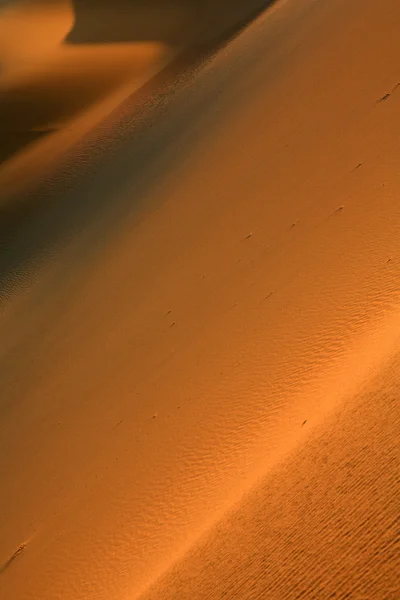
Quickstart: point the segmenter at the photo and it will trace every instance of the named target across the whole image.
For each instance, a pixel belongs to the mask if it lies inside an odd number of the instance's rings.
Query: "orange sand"
[[[273,600],[346,598],[396,600],[400,597],[398,538],[399,408],[398,404],[400,323],[399,292],[400,86],[400,7],[397,0],[330,1],[288,0],[275,4],[207,64],[176,95],[155,124],[138,137],[126,104],[118,127],[126,133],[108,149],[107,130],[103,131],[105,159],[94,184],[64,192],[72,211],[94,196],[99,208],[50,248],[47,259],[24,273],[18,288],[13,281],[0,313],[1,433],[0,442],[2,534],[0,538],[0,597],[15,600],[183,600],[258,599]],[[57,224],[37,221],[41,236]],[[134,161],[146,149],[145,165]]]
[[[58,160],[85,134],[125,98],[166,65],[178,50],[156,40],[116,42],[112,44],[69,44],[66,38],[77,20],[69,0],[18,0],[0,11],[0,59],[2,68],[0,82],[0,207],[12,195],[27,189],[32,182],[48,170],[50,165]],[[97,21],[95,12],[91,21]]]
[[[223,33],[271,0],[222,0],[217,7],[213,1],[183,0],[103,0],[12,0],[0,10],[0,209],[15,194],[26,193],[34,182],[44,178],[52,166],[63,160],[79,140],[125,99],[184,51],[210,44]]]

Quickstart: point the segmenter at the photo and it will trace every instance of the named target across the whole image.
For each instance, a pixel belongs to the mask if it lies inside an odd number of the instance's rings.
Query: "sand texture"
[[[144,86],[84,134],[76,146],[27,192],[21,188],[4,199],[21,207],[21,222],[0,253],[0,515],[0,599],[9,600],[326,600],[331,599],[396,600],[400,598],[399,510],[400,260],[400,5],[397,0],[287,0],[272,4],[240,33],[208,54],[202,51],[180,71]],[[84,18],[70,29],[68,44],[86,46]],[[89,43],[114,44],[99,27]],[[171,48],[171,32],[164,32],[157,42]]]

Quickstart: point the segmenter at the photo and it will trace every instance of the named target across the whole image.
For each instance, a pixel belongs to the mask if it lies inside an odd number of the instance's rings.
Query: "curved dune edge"
[[[68,1],[49,3],[39,1],[20,3],[0,15],[0,24],[3,35],[0,56],[4,64],[0,79],[1,100],[0,105],[1,129],[2,137],[0,150],[5,156],[0,165],[0,208],[6,207],[17,197],[27,193],[36,183],[41,181],[73,152],[76,145],[94,128],[128,97],[168,65],[182,49],[154,41],[70,46],[63,41],[73,23],[72,7]],[[29,134],[38,136],[36,141],[23,145],[8,156],[2,147],[14,138]]]
[[[49,124],[49,134],[42,139],[21,150],[2,165],[0,171],[1,200],[0,209],[7,209],[15,199],[27,194],[41,181],[46,179],[48,172],[56,169],[74,154],[75,147],[119,105],[170,63],[177,53],[165,47],[155,44],[144,44],[131,51],[130,66],[130,75],[126,74],[124,78],[111,89],[99,94],[100,97],[64,123],[58,124]],[[114,48],[113,52],[117,60],[124,56],[124,49]],[[101,52],[97,48],[95,54],[97,70],[101,59]],[[90,56],[81,56],[81,62],[87,61],[91,68]],[[110,61],[110,49],[104,48],[105,57]],[[56,65],[57,76],[60,77],[61,65]],[[44,73],[51,80],[51,73]],[[20,173],[25,173],[22,179]],[[89,71],[88,78],[92,75]]]
[[[279,421],[273,425],[273,431],[264,432],[251,449],[255,460],[259,448],[264,449],[265,457],[258,456],[258,468],[253,472],[248,468],[247,475],[231,492],[222,510],[200,528],[176,556],[167,560],[165,566],[148,591],[139,595],[140,600],[183,598],[221,598],[228,593],[241,598],[295,598],[297,593],[329,595],[339,588],[345,592],[353,586],[356,590],[362,584],[373,597],[380,597],[389,590],[393,599],[400,589],[396,575],[399,562],[383,554],[381,560],[387,560],[385,582],[372,563],[365,572],[353,572],[354,566],[339,564],[335,576],[325,556],[315,560],[318,551],[311,544],[319,544],[321,553],[337,553],[335,534],[338,507],[331,514],[327,507],[341,503],[343,512],[350,512],[346,531],[339,530],[340,552],[346,552],[346,540],[340,536],[356,535],[357,528],[362,528],[362,518],[371,519],[371,525],[362,535],[371,542],[368,557],[380,548],[380,535],[388,539],[387,544],[390,549],[396,542],[396,478],[400,460],[396,454],[396,432],[400,422],[400,415],[394,396],[398,379],[400,332],[400,308],[381,320],[369,324],[365,335],[349,343],[349,348],[340,356],[332,359],[325,373],[316,374],[312,383],[291,393],[287,408],[281,409]],[[373,469],[359,453],[368,448],[370,431],[377,440],[374,459],[385,464],[378,467],[373,480],[366,478],[354,495],[361,493],[370,498],[370,504],[359,508],[356,524],[351,521],[353,514],[341,485],[351,488],[353,466],[357,466],[359,479],[364,479],[363,468],[373,473]],[[372,520],[381,507],[373,496],[380,484],[388,494],[388,504],[385,508],[385,520],[378,531],[374,529]],[[310,528],[315,538],[313,542],[297,520],[305,514],[312,525],[313,514],[306,502],[315,497],[316,506],[311,509],[320,511],[322,521]],[[270,549],[261,537],[264,528],[260,518],[265,504],[275,517],[267,515],[273,545]],[[358,555],[357,539],[351,539],[350,559],[356,564],[366,557]],[[283,543],[293,566],[281,565],[280,547]],[[326,572],[315,577],[312,560],[323,565]],[[247,533],[242,519],[253,522]],[[389,403],[382,408],[382,400],[391,395]],[[388,419],[392,419],[389,432],[381,430],[387,426]],[[291,543],[291,536],[300,541],[299,547]],[[342,471],[350,472],[350,481],[346,481]],[[329,463],[333,467],[330,475],[325,466]],[[338,437],[334,432],[339,428],[344,431]],[[380,502],[384,502],[384,493],[381,489]],[[293,506],[291,514],[286,505]],[[360,418],[361,424],[353,425]]]
[[[77,0],[16,0],[16,4],[5,8],[0,14],[0,58],[2,62],[0,116],[2,123],[0,153],[0,208],[11,206],[40,186],[71,158],[78,155],[80,147],[96,128],[128,98],[170,65],[177,64],[176,71],[202,55],[209,53],[270,5],[275,0],[250,0],[245,4],[239,0],[231,0],[227,6],[170,0],[169,4],[152,0],[141,0],[94,3]]]
[[[139,187],[133,164],[129,178],[102,192],[101,183],[115,173],[121,159],[137,151],[134,131],[111,157],[100,182],[85,191],[110,206],[92,217],[56,257],[49,252],[49,271],[26,273],[33,283],[1,313],[1,465],[5,490],[0,507],[5,519],[0,546],[1,581],[6,598],[131,599],[148,592],[154,598],[218,597],[261,598],[266,589],[271,598],[324,597],[335,585],[346,594],[348,581],[360,596],[368,594],[364,575],[373,571],[374,595],[394,599],[393,504],[394,443],[398,414],[392,395],[397,363],[391,366],[387,397],[375,385],[381,373],[398,349],[399,313],[399,227],[397,193],[400,186],[397,94],[380,101],[397,84],[399,15],[394,1],[349,3],[341,0],[329,4],[305,1],[301,5],[288,1],[269,18],[262,17],[226,48],[192,80],[185,93],[199,99],[182,136],[173,136],[178,116],[166,110],[166,126],[147,138],[169,154],[168,168],[150,157],[143,170],[152,183]],[[374,568],[356,580],[341,570],[342,557],[364,562],[364,539],[372,553],[368,558]],[[352,504],[359,490],[365,503],[339,525],[335,514],[343,508],[343,489]],[[304,564],[297,554],[313,555],[313,547],[299,531],[299,515],[304,514],[318,556]],[[351,492],[344,467],[354,449],[356,480]],[[363,529],[363,518],[374,520],[381,512],[385,519]],[[317,462],[310,490],[306,473]],[[308,564],[315,565],[315,576],[303,574]],[[374,34],[383,42],[378,48],[369,43]],[[268,520],[266,537],[261,523],[263,514]],[[272,496],[262,490],[263,484],[276,490]],[[388,544],[375,563],[373,553]],[[293,533],[295,549],[284,541]],[[287,501],[289,507],[283,516],[278,509]],[[331,451],[321,452],[328,436]],[[339,542],[326,543],[338,531]],[[372,482],[376,471],[379,490]]]
[[[140,596],[141,600],[204,599],[229,597],[244,599],[271,598],[275,599],[348,597],[397,599],[400,594],[398,540],[398,475],[400,464],[397,441],[400,418],[396,397],[399,384],[399,358],[398,353],[372,381],[313,432],[300,448],[270,472],[240,504],[205,536],[146,593]]]

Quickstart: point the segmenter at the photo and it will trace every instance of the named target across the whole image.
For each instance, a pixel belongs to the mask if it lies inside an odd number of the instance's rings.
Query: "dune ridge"
[[[2,61],[0,119],[3,132],[0,149],[0,207],[15,201],[14,197],[26,194],[72,154],[77,154],[76,145],[111,112],[180,55],[181,71],[192,61],[210,51],[274,2],[274,0],[252,0],[246,3],[236,0],[223,4],[170,1],[166,4],[156,0],[146,1],[88,2],[84,0],[16,0],[0,12],[0,57]],[[24,172],[24,178],[17,177],[20,172]]]
[[[333,357],[325,372],[317,372],[311,381],[298,389],[286,391],[291,395],[286,407],[278,404],[279,418],[269,425],[251,446],[242,445],[241,450],[250,451],[254,460],[260,448],[264,453],[254,471],[247,464],[247,477],[240,480],[219,512],[197,532],[172,560],[168,560],[162,572],[150,586],[150,590],[138,595],[139,599],[168,598],[222,598],[230,591],[232,598],[296,598],[301,588],[306,597],[315,597],[316,593],[329,597],[323,586],[346,589],[361,585],[356,576],[346,574],[346,581],[340,581],[340,577],[320,575],[314,588],[312,578],[305,575],[300,576],[301,568],[296,566],[285,578],[291,580],[292,588],[280,583],[275,571],[281,571],[277,549],[274,566],[269,567],[267,581],[259,563],[264,559],[265,547],[258,539],[259,533],[253,523],[254,546],[244,554],[241,547],[244,539],[249,547],[253,542],[243,531],[242,518],[252,519],[252,511],[260,511],[259,504],[264,503],[278,511],[276,496],[283,486],[287,487],[297,486],[300,499],[305,495],[300,478],[287,473],[300,458],[309,465],[314,459],[320,464],[329,451],[325,446],[329,443],[337,454],[342,454],[341,460],[354,461],[349,449],[343,451],[332,432],[343,425],[348,432],[360,413],[364,416],[363,428],[359,427],[354,445],[368,442],[368,427],[372,427],[371,414],[383,423],[392,416],[391,432],[395,432],[400,422],[400,415],[393,397],[383,416],[379,414],[376,398],[395,390],[396,370],[399,364],[400,320],[400,305],[391,308],[390,313],[367,325],[364,334],[351,341],[347,350]],[[400,459],[396,452],[396,441],[387,434],[387,439],[375,424],[375,434],[382,443],[389,441],[389,473],[384,474],[384,485],[391,486],[392,499],[387,508],[388,531],[384,535],[391,538],[394,548],[399,541],[396,537],[395,494],[396,469],[400,466]],[[282,531],[286,541],[296,527],[293,518],[282,525],[278,517],[275,525],[271,516],[271,527],[274,532]],[[395,598],[400,586],[395,587],[398,561],[388,565],[393,587],[390,598]],[[268,487],[271,478],[279,479],[280,487],[271,498]],[[261,552],[254,566],[243,558],[255,551]],[[338,512],[326,513],[333,531]],[[374,398],[367,410],[360,406],[365,396]],[[323,502],[328,500],[317,491],[319,510],[324,511]],[[379,536],[372,528],[366,532],[367,537],[376,535],[374,543],[379,544]],[[320,537],[319,544],[335,543],[333,539]],[[231,528],[240,530],[239,537],[234,536],[232,544]],[[236,561],[235,568],[227,563],[230,554]],[[240,572],[243,561],[248,571],[244,577]],[[358,531],[349,518],[349,532]],[[364,482],[367,496],[372,480]],[[338,493],[340,503],[340,489],[332,488],[331,495]],[[383,582],[377,591],[383,592],[387,586]],[[216,567],[223,555],[222,568]],[[220,541],[220,534],[226,541],[224,547]],[[353,552],[357,547],[357,540],[353,540]],[[322,441],[325,434],[330,442]],[[347,507],[343,498],[343,511]],[[286,478],[283,485],[282,471]],[[300,550],[296,548],[295,553],[299,556]],[[234,569],[238,569],[238,574],[233,575]],[[253,590],[260,585],[258,593]],[[260,531],[262,526],[256,521]],[[235,584],[229,582],[231,577]]]
[[[245,499],[158,582],[146,593],[140,596],[141,600],[167,600],[174,598],[238,598],[245,599],[344,598],[396,600],[400,594],[398,509],[397,504],[398,473],[400,466],[397,437],[400,422],[396,396],[399,379],[399,357],[397,353],[376,377],[369,389],[361,390],[313,432],[299,449],[269,473]]]
[[[140,140],[149,151],[136,173],[138,141],[128,101],[124,106],[112,151],[104,152],[102,174],[65,191],[77,226],[41,266],[22,274],[30,283],[20,294],[11,295],[0,315],[2,380],[0,462],[4,484],[0,510],[6,516],[0,541],[0,564],[5,564],[24,540],[31,541],[1,575],[2,593],[14,600],[174,598],[330,598],[396,598],[396,452],[400,266],[398,192],[400,188],[397,79],[400,12],[395,0],[332,3],[288,0],[262,16],[200,68],[157,121],[147,124]],[[79,199],[102,207],[80,218]],[[50,216],[38,225],[49,238],[56,223]]]

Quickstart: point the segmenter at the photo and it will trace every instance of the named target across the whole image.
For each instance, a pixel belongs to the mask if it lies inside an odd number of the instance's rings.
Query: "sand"
[[[167,3],[155,0],[13,0],[0,9],[0,209],[7,205],[16,195],[27,192],[35,183],[47,177],[52,167],[64,160],[80,140],[126,98],[142,86],[175,59],[210,46],[226,32],[235,27],[273,0],[224,0],[217,6],[210,1],[200,3],[196,0],[171,0]]]
[[[400,597],[398,540],[399,426],[399,228],[399,46],[400,8],[395,0],[285,1],[273,5],[214,56],[148,106],[133,96],[84,145],[43,192],[50,202],[6,249],[0,320],[2,534],[0,538],[0,591],[4,599],[120,600],[345,598],[395,600]]]
[[[115,40],[114,44],[98,43],[87,44],[69,43],[68,36],[78,21],[70,0],[15,0],[0,11],[0,61],[2,70],[0,76],[0,208],[17,192],[26,191],[33,181],[47,172],[52,164],[62,159],[66,152],[117,105],[167,64],[174,56],[179,48],[166,45],[158,40]],[[92,13],[92,20],[96,22],[96,14]]]

